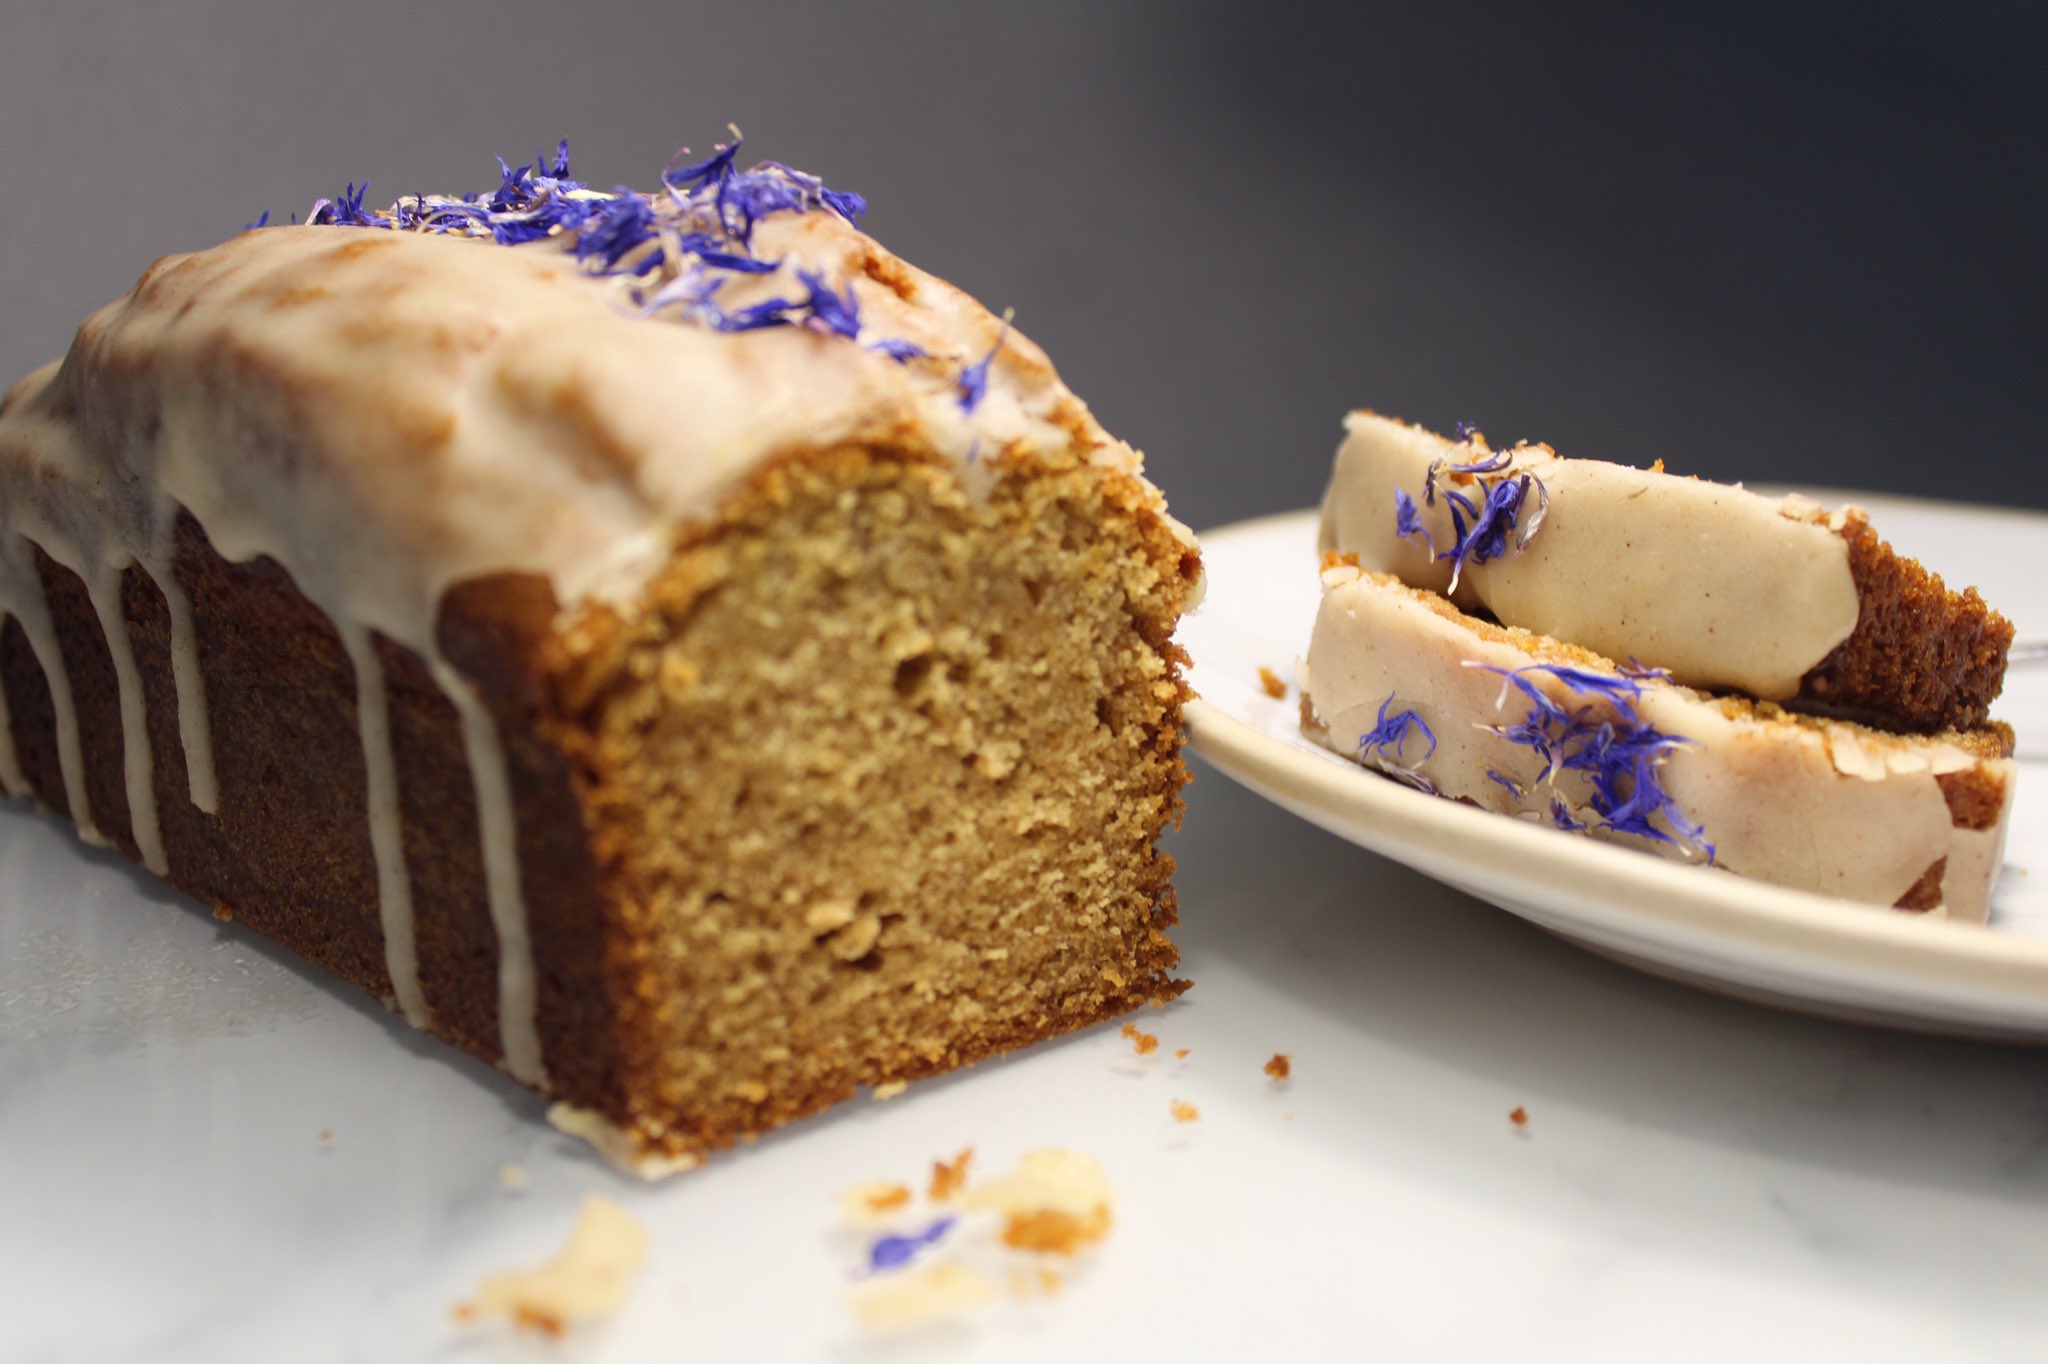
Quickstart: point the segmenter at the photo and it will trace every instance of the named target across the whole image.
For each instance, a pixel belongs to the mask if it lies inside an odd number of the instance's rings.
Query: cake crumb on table
[[[896,1328],[955,1318],[1004,1295],[1023,1303],[1052,1296],[1066,1288],[1066,1270],[1052,1268],[1047,1256],[1076,1257],[1111,1231],[1113,1196],[1101,1167],[1092,1157],[1052,1147],[1029,1152],[1009,1173],[968,1186],[971,1146],[950,1161],[934,1161],[933,1200],[952,1199],[953,1207],[921,1230],[904,1231],[901,1213],[879,1223],[873,1213],[884,1205],[898,1210],[912,1201],[909,1189],[877,1180],[851,1190],[841,1198],[849,1213],[889,1230],[868,1245],[858,1284],[849,1291],[847,1302],[855,1316],[870,1328]]]
[[[1266,695],[1275,699],[1284,699],[1287,693],[1287,685],[1275,672],[1264,666],[1260,666],[1257,671],[1261,688]]]
[[[1070,1255],[1106,1236],[1112,1227],[1111,1193],[1099,1163],[1087,1156],[1055,1148],[1027,1153],[1013,1173],[977,1187],[969,1193],[965,1203],[972,1210],[994,1209],[1006,1215],[1001,1238],[1004,1245],[1023,1250]]]
[[[610,1199],[594,1195],[585,1199],[564,1250],[550,1263],[535,1268],[489,1275],[480,1285],[475,1301],[454,1308],[456,1319],[467,1322],[493,1316],[507,1317],[518,1327],[560,1337],[573,1322],[609,1316],[623,1305],[644,1266],[648,1249],[648,1235],[638,1221]]]
[[[1105,1236],[1110,1228],[1110,1215],[1106,1206],[1100,1206],[1085,1214],[1052,1208],[1011,1212],[1004,1225],[1001,1239],[1005,1245],[1021,1250],[1070,1256]]]
[[[330,1129],[322,1129],[318,1134],[318,1141],[324,1145],[333,1143],[334,1138],[334,1132]]]
[[[928,1196],[932,1202],[947,1202],[965,1188],[974,1151],[971,1146],[962,1149],[951,1161],[934,1160]]]
[[[908,1081],[899,1079],[882,1083],[873,1087],[872,1094],[873,1099],[877,1101],[886,1101],[899,1096],[908,1090]]]
[[[871,1179],[858,1184],[844,1191],[840,1196],[841,1210],[846,1220],[855,1225],[868,1226],[883,1225],[893,1221],[896,1214],[909,1207],[914,1197],[913,1191],[902,1183],[884,1179]]]
[[[1141,1031],[1134,1023],[1126,1022],[1120,1035],[1132,1040],[1135,1052],[1139,1055],[1149,1055],[1157,1050],[1160,1041],[1156,1035]]]
[[[855,1288],[849,1296],[855,1316],[870,1327],[903,1327],[936,1320],[993,1300],[998,1296],[996,1288],[984,1275],[954,1263],[940,1261],[919,1266],[899,1274],[867,1280]]]
[[[1187,1048],[1181,1048],[1176,1050],[1174,1054],[1176,1059],[1181,1060],[1187,1059],[1191,1053],[1191,1049]]]
[[[529,1184],[529,1176],[524,1167],[516,1163],[507,1161],[501,1164],[498,1173],[500,1184],[508,1189],[524,1189]]]
[[[1291,1076],[1291,1058],[1290,1054],[1277,1052],[1263,1065],[1264,1073],[1273,1081],[1287,1081]]]
[[[1188,1101],[1176,1099],[1172,1103],[1170,1111],[1174,1120],[1179,1123],[1191,1123],[1199,1120],[1200,1116],[1198,1108]]]
[[[1517,1106],[1508,1115],[1511,1123],[1518,1129],[1526,1129],[1529,1120],[1525,1107]]]

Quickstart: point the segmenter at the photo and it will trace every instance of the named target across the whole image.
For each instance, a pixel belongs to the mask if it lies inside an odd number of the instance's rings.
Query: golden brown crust
[[[1855,631],[1802,679],[1800,699],[1872,718],[1880,727],[1922,733],[1982,726],[2000,690],[2014,627],[1989,607],[1972,587],[1958,594],[1916,561],[1899,555],[1875,533],[1861,514],[1851,511],[1842,530],[1860,603]]]

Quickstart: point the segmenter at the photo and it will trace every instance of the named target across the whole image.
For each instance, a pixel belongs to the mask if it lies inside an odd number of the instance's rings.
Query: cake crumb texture
[[[1155,841],[1179,810],[1181,658],[1169,635],[1199,571],[1136,480],[1111,470],[996,463],[985,498],[972,497],[952,468],[907,452],[848,446],[766,466],[722,520],[681,545],[636,618],[599,609],[559,637],[550,664],[557,742],[570,754],[607,896],[622,920],[609,956],[626,1087],[619,1122],[652,1150],[697,1153],[827,1106],[865,1085],[919,1078],[1177,995],[1170,862]]]
[[[1883,728],[1928,733],[1950,728],[1968,730],[1984,725],[2000,691],[2014,631],[2010,622],[1987,605],[1973,587],[1957,594],[1917,561],[1895,553],[1859,513],[1849,513],[1842,530],[1860,603],[1855,631],[1802,679],[1800,698],[1852,712],[1873,712],[1884,717]]]

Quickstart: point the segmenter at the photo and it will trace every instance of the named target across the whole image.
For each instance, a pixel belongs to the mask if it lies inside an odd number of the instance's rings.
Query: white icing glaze
[[[103,631],[116,675],[123,740],[124,779],[132,835],[145,868],[159,875],[167,875],[169,868],[161,836],[160,815],[154,791],[154,764],[146,720],[147,708],[133,646],[121,602],[121,572],[103,565],[97,565],[87,583],[89,596]]]
[[[963,410],[956,378],[996,343],[1002,324],[962,292],[893,258],[831,213],[777,214],[757,224],[753,249],[780,271],[733,280],[719,300],[733,310],[776,293],[802,295],[795,272],[808,267],[856,296],[864,324],[861,343],[792,326],[730,335],[630,315],[552,241],[512,249],[448,237],[330,228],[268,228],[153,266],[128,296],[87,319],[65,361],[29,375],[0,406],[0,506],[12,527],[87,579],[140,561],[166,594],[190,796],[202,811],[217,808],[211,737],[186,600],[169,568],[176,512],[189,510],[225,559],[274,558],[341,632],[356,665],[387,966],[399,1006],[415,1024],[424,1019],[380,673],[367,643],[372,629],[419,654],[458,710],[477,797],[490,910],[500,943],[500,1025],[508,1071],[544,1084],[534,1015],[535,971],[521,891],[509,774],[494,720],[473,686],[440,655],[434,624],[448,586],[501,571],[544,575],[565,607],[596,599],[627,607],[685,526],[711,516],[747,475],[778,456],[840,442],[866,442],[952,458],[969,486],[984,491],[1007,460],[1080,461],[1131,475],[1174,534],[1194,544],[1143,476],[1139,455],[1101,430],[1031,342],[1011,330],[995,356],[982,402]],[[87,830],[68,678],[50,668],[72,807]],[[19,613],[41,658],[53,655],[39,590]],[[864,348],[879,338],[911,341],[932,357],[904,365]],[[130,763],[131,797],[146,772]]]
[[[1665,668],[1687,685],[1782,700],[1796,696],[1802,677],[1854,631],[1860,606],[1840,528],[1804,499],[1768,499],[1734,487],[1590,460],[1559,458],[1544,445],[1516,449],[1512,467],[1536,475],[1549,490],[1549,514],[1524,551],[1463,567],[1455,599],[1464,608],[1486,607],[1501,621],[1582,645],[1603,654]],[[1323,548],[1355,553],[1363,566],[1439,592],[1449,589],[1451,565],[1395,531],[1394,490],[1407,491],[1439,550],[1456,540],[1445,500],[1424,506],[1424,480],[1433,459],[1471,463],[1476,449],[1372,413],[1351,413],[1324,501]]]
[[[84,784],[82,747],[70,680],[44,594],[29,541],[19,534],[0,533],[0,612],[17,620],[46,680],[53,708],[59,763],[68,811],[84,841],[101,847],[110,843],[95,821]],[[25,780],[18,789],[27,793]]]
[[[419,981],[411,883],[404,854],[396,760],[390,736],[385,676],[368,628],[344,622],[339,629],[352,666],[356,685],[358,724],[365,766],[368,828],[376,874],[387,974],[398,1009],[412,1026],[425,1028],[432,1018]]]
[[[211,731],[211,718],[205,695],[190,599],[175,573],[175,548],[176,508],[167,505],[156,515],[156,540],[140,563],[164,596],[170,623],[169,638],[181,749],[187,773],[188,799],[201,812],[214,815],[218,808],[218,781]]]
[[[545,1082],[535,1014],[537,991],[535,965],[519,867],[516,818],[509,769],[496,720],[469,680],[438,658],[429,664],[436,682],[458,711],[477,805],[489,907],[498,942],[499,1022],[504,1068],[517,1079],[537,1086]]]
[[[1982,922],[2002,855],[2005,822],[1985,831],[1956,828],[1936,776],[1982,766],[2002,779],[2008,814],[2016,775],[2012,761],[1980,758],[1944,738],[1903,739],[1841,722],[1763,718],[1671,684],[1648,681],[1636,706],[1644,723],[1695,742],[1672,753],[1661,774],[1664,789],[1716,847],[1718,865],[1738,874],[1878,905],[1893,906],[1938,859],[1947,858],[1941,889],[1949,915]],[[1538,784],[1542,763],[1528,747],[1503,740],[1485,727],[1520,721],[1529,705],[1497,675],[1468,665],[1468,659],[1507,670],[1543,661],[1613,670],[1613,665],[1540,639],[1528,653],[1517,643],[1431,608],[1432,596],[1345,566],[1324,573],[1324,595],[1307,657],[1305,685],[1317,722],[1308,732],[1335,751],[1354,758],[1388,696],[1426,722],[1438,742],[1419,770],[1441,793],[1494,811],[1548,819],[1553,790],[1583,820],[1589,787],[1583,773],[1559,772],[1552,787]],[[1571,711],[1589,698],[1537,673],[1531,678]],[[1527,792],[1520,797],[1486,775],[1489,768],[1513,779]],[[1404,756],[1412,762],[1429,746],[1417,738]],[[1631,838],[1629,843],[1672,855],[1677,850]]]

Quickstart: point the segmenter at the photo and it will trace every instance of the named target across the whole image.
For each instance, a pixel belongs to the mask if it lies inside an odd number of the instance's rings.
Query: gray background
[[[82,314],[125,288],[154,255],[213,243],[267,208],[282,214],[367,176],[379,204],[407,191],[485,188],[495,152],[517,161],[566,133],[582,179],[647,186],[679,144],[706,148],[737,120],[753,152],[813,169],[872,198],[869,228],[898,251],[1017,315],[1111,428],[1142,447],[1179,513],[1199,527],[1315,500],[1344,409],[1362,404],[1442,426],[1470,418],[1498,438],[1545,438],[1564,450],[1716,476],[1876,488],[2048,507],[2048,473],[2032,411],[2044,377],[2043,150],[2048,144],[2048,8],[1673,6],[1667,14],[1583,5],[753,4],[707,7],[651,3],[98,4],[0,0],[0,122],[8,158],[0,265],[0,370],[12,377],[62,349]]]

